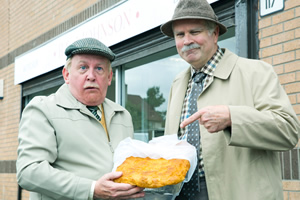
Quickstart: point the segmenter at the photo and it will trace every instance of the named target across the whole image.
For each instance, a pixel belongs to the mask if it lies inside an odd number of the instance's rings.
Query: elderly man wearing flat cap
[[[180,0],[173,15],[172,19],[161,26],[162,33],[175,39],[176,48],[179,54],[190,66],[187,70],[181,73],[175,78],[171,88],[166,119],[165,134],[178,133],[179,139],[186,140],[195,146],[198,151],[198,167],[189,183],[184,185],[177,199],[187,200],[191,199],[206,200],[283,200],[283,193],[279,152],[291,149],[297,144],[300,130],[299,122],[287,96],[279,82],[277,75],[273,70],[272,66],[262,61],[243,58],[238,56],[226,49],[222,49],[217,45],[218,37],[226,32],[226,27],[219,22],[213,10],[206,0]]]
[[[36,97],[27,105],[23,112],[19,130],[19,141],[17,165],[17,177],[19,185],[23,188],[30,191],[30,200],[47,199],[79,199],[83,200],[94,199],[126,199],[144,197],[143,188],[132,186],[128,184],[114,183],[113,180],[121,176],[122,172],[111,172],[113,165],[113,153],[119,142],[125,138],[133,136],[133,127],[131,115],[121,106],[105,98],[108,87],[111,83],[113,74],[111,64],[115,57],[114,53],[98,40],[91,38],[85,38],[75,42],[66,48],[67,61],[63,69],[65,84],[60,87],[56,93],[46,97],[42,96]]]

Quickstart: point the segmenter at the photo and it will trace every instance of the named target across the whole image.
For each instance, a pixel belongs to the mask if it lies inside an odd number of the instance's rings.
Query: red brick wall
[[[1,57],[8,53],[9,39],[8,41],[9,35],[8,37],[9,33],[9,8],[8,1],[1,1],[0,12],[0,39],[1,37],[0,44],[0,57]]]
[[[0,69],[0,79],[4,79],[4,98],[0,102],[0,161],[7,161],[16,160],[17,156],[17,152],[16,151],[18,143],[17,141],[18,127],[20,112],[20,86],[15,86],[13,82],[14,78],[14,71],[13,64],[3,69]],[[13,173],[0,173],[0,199],[7,200],[13,200],[17,199],[17,188],[16,175]]]
[[[300,118],[300,0],[285,0],[284,10],[264,17],[259,17],[259,35],[260,45],[259,58],[273,65],[276,72],[277,72],[280,81],[288,95],[299,120]],[[283,179],[284,199],[287,200],[300,200],[300,180],[289,180]],[[299,143],[296,149],[300,148]],[[298,161],[294,160],[293,162],[299,162],[300,158]]]
[[[96,0],[87,0],[83,1],[79,0],[57,0],[53,1],[41,0],[37,1],[33,0],[19,1],[21,0],[9,0],[10,8],[10,31],[9,33],[10,49],[15,49],[21,45],[36,38],[46,32],[67,20],[68,19],[84,10],[92,5],[98,1]]]
[[[16,178],[15,174],[0,174],[0,199],[3,200],[17,200],[17,187]]]

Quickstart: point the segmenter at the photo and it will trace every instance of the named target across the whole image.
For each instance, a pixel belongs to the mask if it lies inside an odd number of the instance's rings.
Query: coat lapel
[[[229,77],[232,72],[233,68],[234,68],[238,58],[238,56],[234,54],[227,49],[222,49],[224,53],[223,57],[220,61],[220,62],[217,66],[214,73],[214,77],[225,80],[229,78]]]
[[[88,115],[92,117],[94,117],[92,113],[85,107],[87,106],[83,104],[76,99],[71,93],[69,89],[67,84],[63,84],[58,90],[56,93],[56,98],[55,100],[57,105],[64,108],[70,109],[74,109],[78,110],[82,113]]]
[[[107,129],[109,130],[109,126],[111,123],[111,121],[116,112],[124,112],[125,110],[125,108],[120,105],[116,104],[110,100],[106,98],[105,99],[103,103],[103,106],[106,122]]]
[[[174,134],[178,132],[178,129],[180,121],[181,113],[185,95],[187,88],[188,82],[190,77],[191,71],[190,66],[188,69],[181,73],[174,79],[171,90],[169,98],[169,108],[168,107],[167,114],[166,129],[166,134]],[[169,109],[171,107],[173,109]]]

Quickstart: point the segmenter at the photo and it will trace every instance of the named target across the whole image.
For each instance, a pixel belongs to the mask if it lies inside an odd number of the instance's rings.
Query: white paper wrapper
[[[171,185],[159,188],[146,188],[145,190],[146,194],[144,198],[139,198],[139,200],[170,200],[174,199],[179,193],[183,185],[183,182],[188,182],[192,176],[197,164],[197,157],[196,148],[187,142],[186,141],[178,140],[177,134],[171,134],[173,135],[168,135],[157,137],[147,143],[138,140],[132,139],[128,137],[120,142],[115,151],[114,158],[114,166],[112,171],[116,171],[116,168],[124,162],[126,158],[131,156],[144,158],[149,157],[155,159],[161,158],[168,159],[178,158],[179,159],[185,159],[189,160],[190,164],[190,168],[184,181],[175,185]]]
[[[189,160],[190,164],[190,168],[186,177],[184,181],[185,182],[189,181],[196,167],[197,161],[197,155],[195,147],[187,142],[186,141],[178,140],[177,134],[171,134],[173,135],[168,135],[157,137],[147,143],[138,140],[132,139],[128,137],[121,141],[117,147],[114,154],[114,166],[112,171],[116,171],[116,168],[124,162],[126,158],[131,156],[144,158],[149,157],[155,159],[161,158],[168,159],[178,158],[179,159],[185,159]]]

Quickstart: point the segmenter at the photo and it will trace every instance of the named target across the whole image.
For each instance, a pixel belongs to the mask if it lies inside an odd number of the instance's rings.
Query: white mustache
[[[94,88],[98,88],[100,87],[96,84],[86,84],[85,86],[84,84],[84,89],[92,87]]]
[[[183,51],[183,53],[189,50],[197,48],[201,48],[199,47],[201,46],[195,43],[188,45],[184,45],[181,50],[182,53]]]

